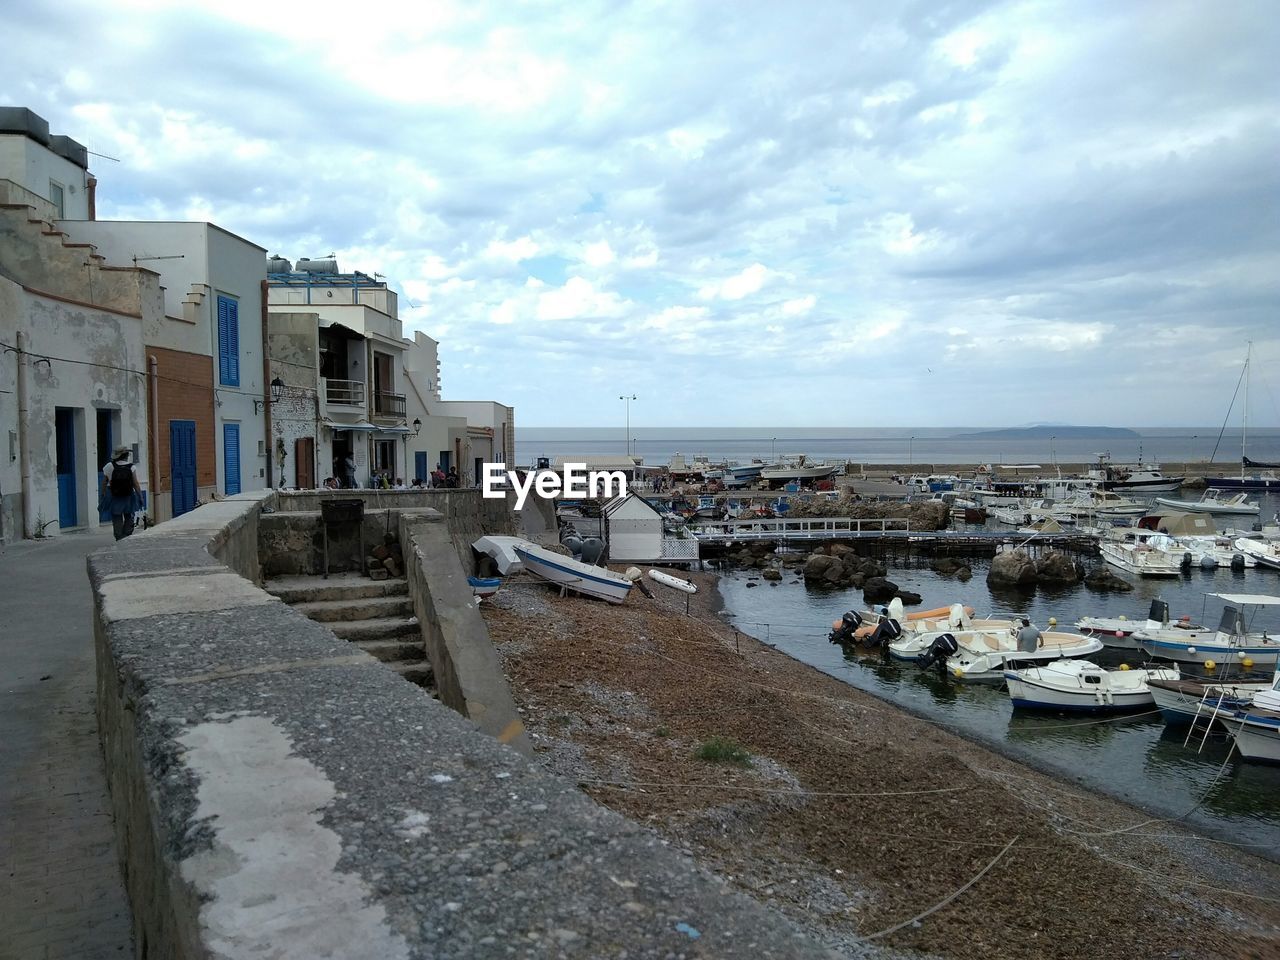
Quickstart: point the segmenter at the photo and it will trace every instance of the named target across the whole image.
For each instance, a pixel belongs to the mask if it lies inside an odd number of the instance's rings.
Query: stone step
[[[418,662],[411,662],[388,664],[389,667],[397,672],[405,679],[419,686],[426,688],[435,694],[434,675],[429,661],[423,660]]]
[[[418,621],[414,618],[390,617],[343,622],[336,622],[328,624],[336,636],[353,642],[389,639],[404,636],[420,636]]]
[[[391,578],[377,582],[357,573],[332,574],[328,579],[318,576],[284,577],[267,581],[264,586],[266,590],[289,604],[312,601],[345,600],[369,597],[408,596],[407,582],[402,578]]]
[[[419,637],[407,636],[382,640],[369,640],[355,641],[354,644],[380,661],[387,663],[396,663],[422,660],[424,655],[423,643]]]
[[[315,621],[327,623],[393,618],[406,618],[413,615],[413,604],[407,596],[385,596],[350,599],[336,599],[300,602],[292,604],[295,609]]]

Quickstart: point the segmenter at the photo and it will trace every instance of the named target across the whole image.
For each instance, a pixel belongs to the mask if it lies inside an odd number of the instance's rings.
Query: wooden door
[[[317,485],[315,474],[315,442],[313,437],[300,437],[295,440],[295,466],[296,486],[301,489],[315,489]]]

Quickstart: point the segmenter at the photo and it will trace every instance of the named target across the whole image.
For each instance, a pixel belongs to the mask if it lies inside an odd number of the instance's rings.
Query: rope
[[[722,783],[685,783],[666,781],[614,781],[581,777],[578,782],[585,785],[593,785],[623,789],[646,788],[679,789],[728,789],[773,794],[790,794],[823,797],[861,798],[927,795],[957,792],[968,788],[962,786],[916,790],[871,792],[815,791],[802,788],[780,788]]]
[[[873,940],[885,936],[922,920],[946,906],[974,885],[1001,860],[1014,845],[1020,837],[1015,835],[1005,846],[982,870],[957,890],[938,903],[919,914],[893,926],[869,935],[864,939]]]

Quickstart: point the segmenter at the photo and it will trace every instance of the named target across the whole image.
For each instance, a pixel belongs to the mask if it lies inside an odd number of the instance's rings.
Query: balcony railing
[[[379,416],[404,418],[406,414],[406,395],[383,392],[377,392],[374,396],[374,412]]]
[[[331,379],[325,379],[325,398],[327,403],[337,405],[363,407],[365,403],[365,383],[360,381]]]

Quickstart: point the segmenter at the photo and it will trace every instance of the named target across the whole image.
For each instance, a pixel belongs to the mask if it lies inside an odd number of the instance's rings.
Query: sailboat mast
[[[1242,436],[1241,477],[1242,485],[1245,478],[1245,458],[1247,450],[1247,433],[1249,398],[1249,375],[1251,360],[1251,350],[1252,344],[1250,340],[1247,344],[1247,351],[1245,369],[1245,385],[1242,424]]]

